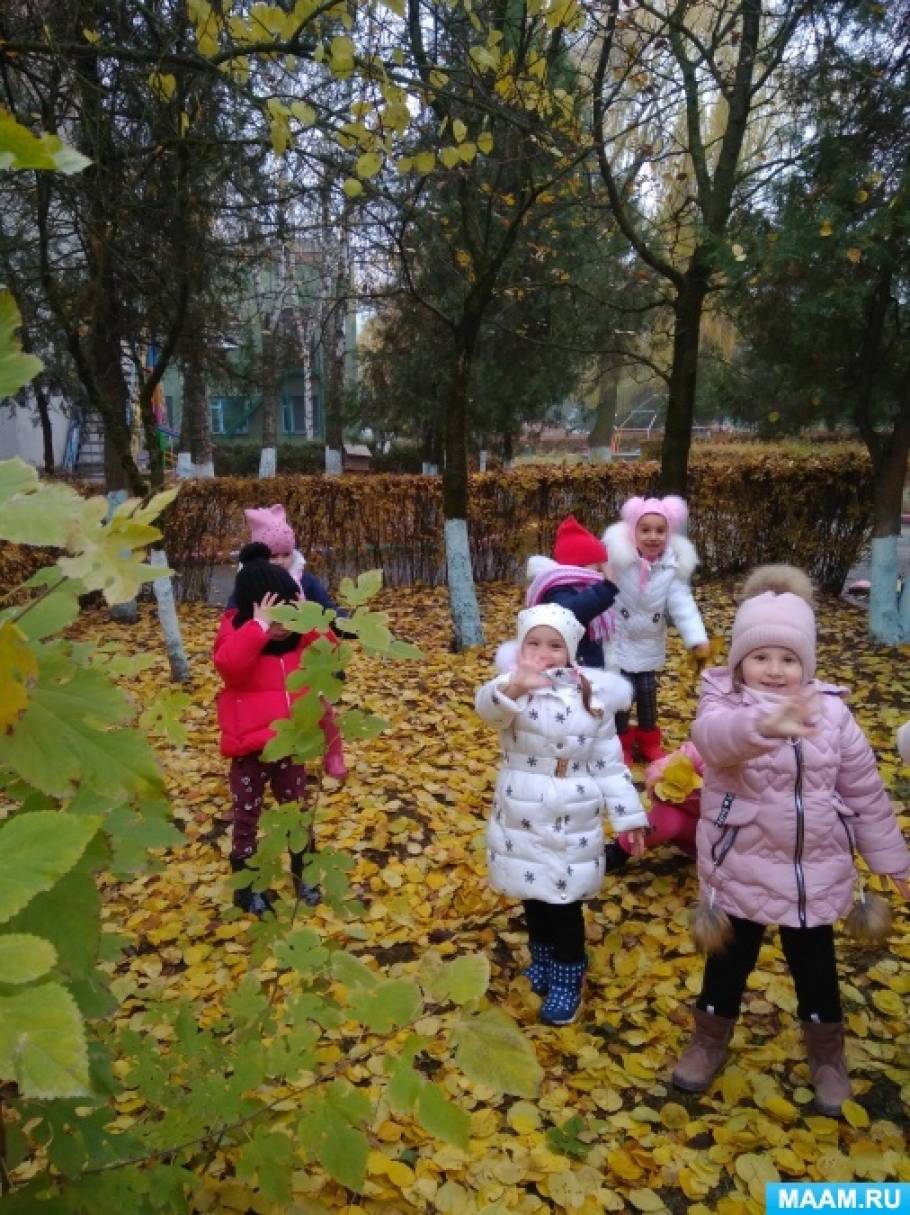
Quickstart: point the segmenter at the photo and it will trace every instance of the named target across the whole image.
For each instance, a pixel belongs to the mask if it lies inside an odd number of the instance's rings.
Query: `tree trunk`
[[[108,316],[97,315],[95,328],[89,339],[89,359],[94,372],[95,399],[89,402],[102,418],[104,429],[105,486],[108,491],[129,490],[134,496],[143,496],[146,491],[146,484],[132,454],[130,429],[127,421],[129,392],[122,364],[122,351],[119,334],[107,326]],[[105,314],[109,311],[103,304],[100,312]]]
[[[871,582],[868,625],[870,636],[882,644],[897,645],[910,640],[910,578],[905,573],[900,593],[897,588],[900,575],[898,551],[898,541],[901,534],[902,499],[907,472],[910,443],[910,418],[902,418],[897,422],[891,435],[881,440],[877,452],[873,452],[874,488],[875,495],[873,537],[871,544]]]
[[[213,476],[213,442],[211,432],[211,420],[208,405],[204,364],[200,351],[190,348],[182,361],[183,385],[183,401],[177,471],[178,478]]]
[[[454,649],[458,652],[469,646],[483,645],[484,637],[473,577],[467,524],[468,504],[467,423],[469,384],[476,333],[459,336],[446,404],[445,423],[445,466],[442,486],[449,599],[454,635]]]
[[[595,420],[588,437],[588,442],[591,461],[597,463],[612,461],[612,441],[616,415],[618,389],[621,373],[619,368],[608,368],[601,373]]]
[[[323,225],[327,238],[325,249],[327,264],[323,280],[324,310],[320,336],[322,345],[324,374],[325,464],[326,472],[333,475],[343,470],[343,405],[344,401],[347,304],[350,293],[350,278],[347,210],[341,217],[337,239],[330,235],[335,229],[329,209],[329,192],[325,191],[323,197]]]
[[[48,475],[53,475],[56,467],[53,440],[53,431],[51,421],[48,395],[40,381],[40,376],[38,380],[33,381],[31,387],[34,393],[42,435],[43,459],[44,472]]]
[[[259,473],[260,479],[274,476],[277,470],[277,445],[278,415],[281,385],[277,360],[278,336],[275,327],[270,331],[264,330],[262,336],[262,373],[261,377],[262,399],[262,443]],[[277,315],[271,323],[277,328],[278,321]]]
[[[685,280],[674,301],[673,350],[664,438],[662,445],[660,483],[662,492],[686,496],[688,463],[695,406],[701,321],[707,289],[707,274],[701,266],[696,250]]]
[[[176,609],[171,578],[170,575],[157,578],[153,581],[153,587],[170,667],[172,682],[189,682],[191,677],[189,665],[182,638],[179,620]],[[152,550],[149,559],[151,565],[161,568],[167,568],[167,559],[164,550]]]
[[[149,487],[154,492],[160,491],[164,484],[164,454],[162,449],[157,420],[152,402],[152,391],[146,383],[140,387],[138,406],[149,460]]]
[[[437,416],[433,414],[425,417],[422,423],[421,448],[422,452],[422,474],[427,475],[437,475],[443,462],[442,436]]]
[[[334,475],[343,471],[343,407],[345,340],[345,308],[342,301],[337,301],[330,321],[328,333],[324,334],[324,346],[326,374],[325,381],[325,468],[327,473]]]

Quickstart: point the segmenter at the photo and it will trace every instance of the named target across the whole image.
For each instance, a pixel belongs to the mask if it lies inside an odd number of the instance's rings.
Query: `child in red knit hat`
[[[577,661],[585,667],[604,668],[604,643],[612,632],[611,607],[618,589],[607,577],[607,549],[601,541],[570,515],[559,526],[556,533],[552,559],[540,555],[530,557],[527,566],[528,589],[526,595],[526,607],[547,603],[555,603],[569,610],[587,630],[578,647]]]

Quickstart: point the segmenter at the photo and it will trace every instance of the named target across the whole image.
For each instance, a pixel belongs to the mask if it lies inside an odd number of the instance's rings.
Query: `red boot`
[[[663,757],[666,753],[661,746],[661,732],[658,727],[648,730],[638,727],[636,731],[636,743],[638,753],[643,762],[650,763]]]
[[[621,743],[624,763],[630,768],[634,761],[634,754],[636,743],[637,731],[635,727],[629,726],[626,731],[620,732],[618,736]]]

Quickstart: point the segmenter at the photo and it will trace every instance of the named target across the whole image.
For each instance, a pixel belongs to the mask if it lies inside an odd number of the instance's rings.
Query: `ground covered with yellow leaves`
[[[588,912],[589,975],[583,1012],[576,1024],[559,1030],[537,1024],[538,1001],[518,972],[526,962],[520,909],[490,892],[485,878],[484,825],[497,761],[496,738],[474,715],[473,690],[491,674],[494,646],[511,635],[520,592],[500,584],[480,589],[489,646],[468,656],[450,653],[445,590],[395,590],[380,597],[397,635],[421,646],[423,660],[391,666],[359,656],[350,670],[345,700],[382,714],[391,724],[379,739],[348,747],[350,780],[320,797],[317,836],[357,858],[350,879],[366,910],[364,918],[347,923],[322,906],[310,921],[326,938],[373,959],[392,975],[410,975],[428,949],[448,958],[483,951],[493,963],[489,999],[507,1008],[532,1040],[545,1077],[538,1101],[515,1100],[470,1083],[443,1057],[433,1077],[471,1114],[471,1146],[464,1152],[434,1140],[407,1117],[388,1117],[372,1128],[366,1193],[355,1197],[314,1169],[294,1173],[294,1210],[341,1209],[349,1213],[551,1211],[761,1212],[766,1180],[910,1180],[903,1136],[910,1093],[910,1044],[904,998],[910,988],[910,920],[900,907],[890,948],[871,954],[841,938],[838,948],[857,1106],[843,1122],[814,1115],[790,982],[776,942],[769,937],[749,989],[730,1064],[703,1098],[678,1094],[668,1084],[702,968],[688,937],[687,913],[697,893],[691,864],[667,847],[611,876]],[[159,746],[176,818],[187,839],[154,875],[106,890],[105,921],[132,944],[114,979],[124,1021],[137,1016],[147,1000],[190,997],[216,1018],[248,963],[248,918],[226,914],[229,811],[225,761],[219,755],[213,702],[219,683],[209,659],[218,611],[197,606],[181,610],[195,677],[185,747]],[[897,799],[910,795],[894,747],[894,730],[910,710],[904,667],[866,642],[863,614],[843,602],[826,601],[820,613],[820,676],[852,687],[851,704],[877,750],[885,779]],[[272,1213],[281,1209],[234,1175],[229,1152],[212,1156],[199,1209]],[[695,679],[676,644],[660,690],[661,713],[671,743],[683,741],[697,704]],[[80,627],[115,648],[162,652],[154,612],[147,606],[135,629],[89,614]],[[717,584],[699,591],[710,632],[726,634],[732,615],[730,587]],[[357,1084],[372,1076],[368,1037],[347,1058],[340,1043],[331,1062]],[[131,688],[144,701],[167,684],[164,655]],[[127,1097],[119,1110],[124,1129],[144,1113]],[[442,1029],[431,1015],[417,1028],[431,1037]]]

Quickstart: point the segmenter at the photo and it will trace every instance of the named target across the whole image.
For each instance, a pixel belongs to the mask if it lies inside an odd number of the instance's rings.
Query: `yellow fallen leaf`
[[[507,1114],[507,1121],[510,1127],[519,1135],[524,1135],[537,1130],[540,1124],[540,1115],[537,1107],[527,1102],[519,1101],[510,1107]]]
[[[690,1121],[688,1112],[682,1105],[672,1102],[667,1102],[661,1108],[659,1112],[661,1122],[669,1129],[680,1130]]]
[[[643,1175],[643,1170],[633,1158],[623,1149],[615,1149],[607,1154],[608,1168],[617,1176],[626,1181],[634,1181],[640,1179]]]
[[[778,1094],[771,1094],[762,1102],[762,1108],[774,1117],[785,1123],[796,1121],[799,1116],[799,1112],[795,1105]]]
[[[853,1128],[865,1128],[869,1126],[870,1122],[869,1116],[866,1110],[856,1102],[849,1099],[843,1103],[841,1108],[843,1117]]]
[[[628,1191],[628,1198],[630,1202],[637,1210],[645,1212],[661,1212],[667,1210],[665,1202],[654,1190],[647,1188],[641,1188]]]
[[[401,1189],[412,1184],[415,1179],[414,1171],[406,1164],[400,1161],[389,1161],[386,1170],[386,1174],[393,1183]]]
[[[737,1157],[734,1168],[737,1176],[745,1183],[751,1196],[757,1201],[764,1201],[765,1185],[769,1182],[780,1182],[780,1176],[776,1167],[767,1156],[756,1153],[745,1153]]]
[[[893,990],[879,989],[872,994],[872,1003],[882,1012],[888,1016],[903,1019],[905,1015],[904,1001]]]

